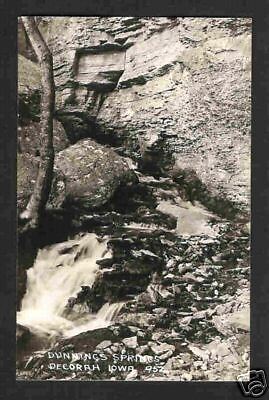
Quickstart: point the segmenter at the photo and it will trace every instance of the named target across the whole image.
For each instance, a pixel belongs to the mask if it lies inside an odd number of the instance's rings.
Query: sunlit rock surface
[[[51,204],[59,206],[64,205],[79,207],[80,209],[89,209],[98,207],[106,203],[112,196],[117,188],[121,185],[131,183],[136,181],[136,175],[129,167],[126,161],[116,154],[113,150],[87,139],[77,142],[77,143],[58,153],[55,160],[55,180],[52,191],[52,196]]]

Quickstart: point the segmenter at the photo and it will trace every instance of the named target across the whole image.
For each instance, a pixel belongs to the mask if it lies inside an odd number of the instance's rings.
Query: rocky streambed
[[[76,307],[83,306],[90,313],[95,313],[106,304],[122,304],[120,310],[106,327],[90,330],[68,338],[59,336],[37,339],[36,334],[21,326],[18,332],[18,379],[139,380],[232,380],[249,368],[249,238],[247,226],[243,221],[233,221],[216,216],[199,203],[187,200],[178,183],[167,177],[153,177],[136,171],[137,181],[120,187],[108,203],[88,215],[75,207],[71,214],[68,229],[68,236],[81,237],[92,231],[100,238],[108,237],[107,246],[111,256],[96,261],[99,267],[93,285],[86,290],[84,286],[76,295]]]

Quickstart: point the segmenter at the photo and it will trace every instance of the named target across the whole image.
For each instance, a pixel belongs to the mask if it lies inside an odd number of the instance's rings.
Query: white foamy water
[[[76,297],[82,286],[92,286],[94,282],[98,268],[97,260],[110,257],[111,253],[107,249],[107,240],[99,241],[95,234],[88,234],[82,237],[58,244],[39,250],[34,266],[27,271],[27,288],[26,293],[22,301],[21,311],[17,315],[17,322],[22,325],[26,326],[36,333],[45,334],[52,336],[59,335],[67,337],[73,336],[85,331],[108,326],[119,311],[123,304],[106,304],[95,314],[90,314],[86,305],[76,305],[71,309],[67,307],[68,299]]]

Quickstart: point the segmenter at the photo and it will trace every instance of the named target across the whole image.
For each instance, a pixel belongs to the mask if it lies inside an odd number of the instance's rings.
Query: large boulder
[[[89,139],[85,139],[77,143],[58,153],[55,160],[55,179],[53,185],[50,204],[56,207],[66,206],[73,207],[83,210],[97,208],[107,203],[119,186],[131,183],[137,180],[135,173],[129,168],[128,163],[111,149],[97,143]]]
[[[58,208],[64,206],[73,206],[82,210],[87,210],[99,207],[108,202],[119,186],[132,183],[137,181],[136,175],[129,167],[126,161],[112,150],[89,139],[86,139],[58,153],[55,158],[54,177],[49,203],[49,206]],[[18,154],[17,171],[17,193],[18,209],[19,213],[24,210],[31,195],[36,181],[38,169],[38,157],[34,157],[29,154]]]
[[[56,92],[56,110],[59,118],[63,123],[69,136],[75,141],[82,137],[103,133],[109,142],[113,139],[119,141],[131,157],[141,161],[145,171],[165,173],[175,162],[176,169],[184,170],[191,167],[213,197],[226,199],[249,212],[250,188],[251,64],[251,18],[228,18],[104,17],[78,17],[73,18],[51,18],[48,40],[54,57]],[[105,94],[102,75],[111,77],[114,70],[116,77],[114,81],[116,88],[108,87]]]

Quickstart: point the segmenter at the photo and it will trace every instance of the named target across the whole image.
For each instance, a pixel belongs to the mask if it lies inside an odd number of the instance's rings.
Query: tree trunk
[[[34,17],[27,16],[21,17],[26,32],[38,59],[41,70],[41,89],[42,93],[41,100],[40,132],[36,133],[40,135],[40,144],[41,142],[39,168],[37,178],[34,189],[25,211],[21,215],[20,217],[27,220],[27,227],[35,229],[39,226],[40,218],[45,208],[50,193],[53,175],[54,158],[53,137],[53,118],[55,99],[55,91],[53,73],[53,61],[51,53],[38,28]]]

